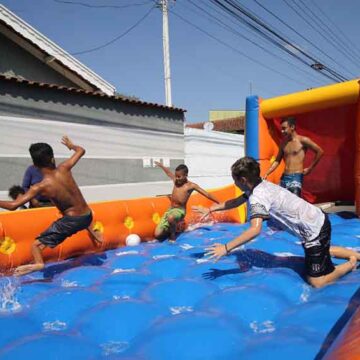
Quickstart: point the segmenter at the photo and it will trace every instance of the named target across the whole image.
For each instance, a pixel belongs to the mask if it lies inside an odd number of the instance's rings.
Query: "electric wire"
[[[276,46],[306,65],[309,66],[318,71],[324,76],[336,82],[346,81],[348,79],[331,68],[329,72],[329,67],[322,64],[315,58],[274,30],[255,15],[245,9],[237,2],[228,0],[224,0],[223,3],[218,0],[210,0],[224,11],[235,17],[235,18],[244,23],[250,28],[260,34],[275,46]],[[310,60],[313,64],[309,64],[306,60],[301,57],[301,55]],[[327,73],[321,70],[325,70]]]
[[[313,42],[304,36],[293,27],[286,22],[278,16],[272,11],[270,10],[262,4],[257,0],[253,0],[255,3],[268,13],[274,17],[285,26],[296,34],[304,40],[310,44],[322,54],[332,61],[332,62],[341,67],[344,68],[343,64],[340,63],[331,56],[324,51]],[[352,76],[356,76],[347,69],[344,69]]]
[[[311,81],[320,81],[312,76],[314,76],[313,72],[312,74],[307,73],[306,71],[295,64],[283,58],[277,54],[266,48],[255,41],[246,36],[230,26],[197,4],[192,0],[188,0],[188,2],[192,4],[195,7],[206,14],[212,19],[220,26],[226,30],[236,35],[237,36],[242,38],[274,57],[282,61],[295,68],[299,71],[303,73],[304,75],[308,76]]]
[[[320,31],[315,27],[311,21],[309,21],[307,17],[297,10],[294,6],[290,4],[288,0],[283,0],[284,3],[291,9],[305,22],[315,31],[324,39],[328,42],[340,52],[351,62],[357,67],[357,63],[354,62],[352,58],[341,49],[338,48],[329,38],[324,35],[322,31]],[[299,7],[298,3],[294,2],[293,2],[295,5]],[[301,6],[300,9],[301,11]]]
[[[174,11],[173,10],[169,10],[171,13],[180,19],[184,22],[200,31],[217,42],[230,49],[251,61],[254,62],[270,71],[287,78],[297,83],[305,86],[308,87],[308,84],[293,78],[257,60],[248,55],[236,48],[227,43],[199,27],[199,26],[186,19],[185,18]]]
[[[103,44],[86,50],[74,52],[71,53],[71,55],[80,55],[100,50],[114,43],[119,40],[125,36],[142,23],[151,13],[154,10],[155,6],[152,6],[145,14],[144,16],[143,16],[134,24],[124,32],[120,34],[111,40]]]

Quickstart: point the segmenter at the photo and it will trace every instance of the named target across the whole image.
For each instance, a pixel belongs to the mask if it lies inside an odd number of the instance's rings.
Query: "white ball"
[[[136,246],[140,244],[141,240],[141,238],[136,234],[131,234],[127,236],[126,241],[126,245],[129,246]]]

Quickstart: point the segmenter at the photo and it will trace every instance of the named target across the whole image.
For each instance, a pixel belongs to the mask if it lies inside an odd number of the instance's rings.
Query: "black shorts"
[[[42,244],[51,248],[55,247],[61,243],[68,237],[78,232],[89,227],[92,221],[92,212],[86,215],[78,216],[64,216],[58,220],[53,223],[50,227],[40,234],[37,238]]]
[[[306,274],[311,277],[318,277],[326,275],[332,273],[335,269],[331,259],[330,252],[331,229],[331,225],[327,214],[324,214],[325,216],[324,224],[323,225],[318,236],[314,239],[310,241],[305,242],[303,246],[305,251],[305,258]]]

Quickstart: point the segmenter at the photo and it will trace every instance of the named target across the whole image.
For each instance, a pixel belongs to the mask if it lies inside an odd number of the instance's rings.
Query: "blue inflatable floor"
[[[240,234],[247,225],[229,224],[217,224],[210,227],[204,227],[181,235],[176,244],[162,243],[149,243],[134,247],[125,247],[99,254],[77,258],[54,264],[48,264],[46,270],[19,278],[1,278],[0,329],[0,359],[127,359],[131,360],[242,359],[252,360],[277,359],[320,359],[351,315],[351,305],[359,296],[360,271],[354,271],[336,283],[322,289],[312,289],[303,279],[303,251],[298,239],[285,232],[264,228],[262,235],[233,254],[214,264],[203,257],[205,246],[217,242],[226,242]],[[360,249],[360,220],[332,215],[333,244]]]

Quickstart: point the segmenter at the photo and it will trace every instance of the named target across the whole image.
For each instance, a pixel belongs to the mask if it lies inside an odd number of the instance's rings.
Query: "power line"
[[[318,10],[330,23],[343,37],[350,45],[349,48],[354,49],[360,53],[360,51],[356,44],[349,39],[346,35],[341,29],[341,28],[337,26],[337,24],[330,19],[326,14],[319,6],[316,2],[312,2],[312,3]]]
[[[338,36],[332,29],[332,28],[327,25],[318,15],[314,13],[310,7],[302,0],[299,0],[308,11],[313,15],[314,19],[319,21],[325,28],[325,32],[327,31],[330,38],[336,43],[334,46],[340,46],[346,53],[348,50],[351,61],[352,60],[351,56],[352,56],[356,57],[359,62],[360,60],[358,56],[355,52],[354,53],[352,48],[347,48],[343,42]],[[323,29],[324,28],[319,24],[317,25]]]
[[[217,22],[219,26],[241,38],[242,38],[274,57],[280,60],[297,69],[297,70],[310,77],[310,74],[309,74],[304,70],[298,66],[285,59],[273,52],[261,45],[257,42],[249,38],[233,28],[209,12],[205,9],[201,7],[193,1],[192,0],[188,0],[191,4],[202,12],[206,14],[212,19],[209,20],[214,19],[216,23]],[[313,77],[310,79],[313,81],[319,81]]]
[[[311,55],[306,52],[301,48],[287,39],[269,26],[257,16],[244,8],[237,1],[227,0],[223,0],[224,3],[218,0],[210,0],[224,11],[230,14],[240,21],[246,24],[248,27],[257,32],[270,42],[298,60],[308,66],[310,66],[324,76],[334,81],[339,82],[347,80],[346,78],[334,70],[323,64]],[[304,56],[307,60],[304,59],[300,56]],[[307,63],[311,59],[311,64]]]
[[[321,74],[334,81],[343,81],[347,79],[333,70],[330,72],[328,67],[324,65],[312,56],[313,55],[308,54],[301,48],[287,39],[282,35],[277,32],[273,29],[257,16],[245,8],[240,5],[237,1],[231,1],[225,0],[225,4],[226,3],[231,6],[237,10],[242,14],[251,19],[256,25],[243,18],[238,14],[230,9],[222,5],[226,10],[230,12],[241,21],[245,22],[249,27],[258,32],[273,44],[308,66],[310,66],[314,69],[318,71],[324,70],[330,73],[330,75],[323,72]],[[310,64],[299,56],[301,55],[305,56],[305,57],[313,62]],[[220,1],[216,0],[212,0],[219,4],[220,4]],[[261,28],[265,29],[269,34],[265,32]],[[294,48],[298,52],[294,54]]]
[[[333,40],[328,38],[323,32],[323,28],[317,24],[319,26],[320,30],[320,31],[315,27],[311,21],[309,21],[307,17],[302,15],[295,7],[288,2],[288,0],[283,0],[286,4],[289,7],[305,22],[315,31],[324,39],[337,49],[340,52],[349,60],[356,66],[358,66],[357,65],[350,56],[341,49],[340,49],[338,45],[334,44]],[[297,6],[300,10],[304,11],[301,7],[297,2],[293,1],[293,4]],[[316,19],[312,22],[317,23]],[[307,16],[306,12],[305,13]]]
[[[151,0],[141,3],[137,3],[121,5],[97,5],[89,4],[81,2],[74,1],[58,0],[53,0],[54,2],[59,3],[70,5],[76,5],[85,7],[90,8],[95,8],[99,9],[108,8],[114,8],[119,9],[137,6],[147,5],[153,1],[149,1]]]
[[[183,21],[190,25],[214,40],[219,43],[228,48],[241,55],[251,61],[256,63],[261,66],[271,71],[289,79],[297,83],[301,84],[305,86],[308,86],[308,84],[304,83],[289,76],[255,59],[239,50],[239,49],[235,48],[227,43],[211,34],[205,30],[204,30],[197,25],[191,22],[183,17],[172,10],[170,10],[171,13],[182,20]]]
[[[154,10],[155,6],[152,6],[146,14],[142,17],[133,25],[124,32],[104,44],[100,45],[96,47],[81,51],[76,52],[72,52],[71,55],[79,55],[96,51],[104,48],[114,43],[122,38],[143,22],[150,14],[153,10]]]
[[[289,29],[291,30],[314,47],[315,48],[322,54],[339,66],[342,67],[344,66],[338,62],[332,57],[325,52],[310,40],[304,36],[294,28],[287,23],[273,12],[266,7],[257,0],[253,1],[264,10],[270,14],[274,17],[285,26]],[[352,76],[356,76],[347,69],[344,69]]]

